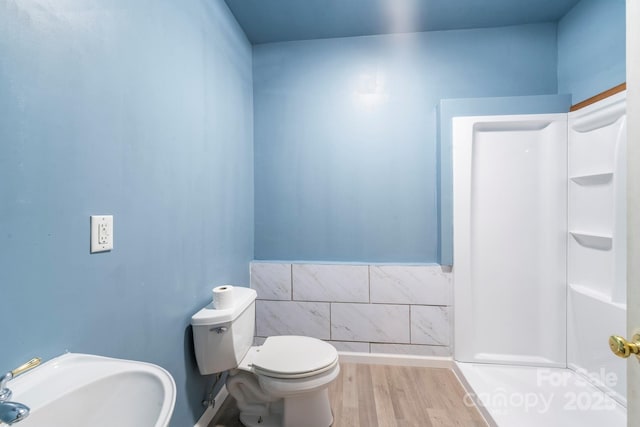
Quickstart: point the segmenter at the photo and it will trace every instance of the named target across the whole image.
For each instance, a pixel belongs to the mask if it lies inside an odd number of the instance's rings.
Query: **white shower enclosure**
[[[572,375],[585,376],[588,382],[623,407],[626,403],[626,363],[610,353],[607,343],[608,335],[626,330],[626,206],[625,201],[626,157],[626,116],[625,93],[620,93],[583,109],[567,114],[465,117],[453,118],[454,204],[454,352],[456,361],[466,366],[459,371],[510,390],[512,386],[489,379],[499,366],[505,367],[502,378],[514,378],[518,367],[568,370]],[[596,419],[587,417],[585,426]]]

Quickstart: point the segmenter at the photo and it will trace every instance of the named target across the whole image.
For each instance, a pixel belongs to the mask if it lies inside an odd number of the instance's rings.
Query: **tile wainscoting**
[[[251,287],[257,291],[256,314],[256,343],[261,344],[267,336],[293,334],[311,336],[328,341],[341,351],[429,356],[451,356],[452,330],[451,326],[452,274],[435,265],[359,265],[262,262],[253,261],[251,265]]]

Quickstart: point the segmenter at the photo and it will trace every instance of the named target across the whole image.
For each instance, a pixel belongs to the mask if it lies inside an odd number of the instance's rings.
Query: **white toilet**
[[[233,287],[235,307],[217,311],[211,304],[192,316],[195,352],[200,374],[207,375],[230,370],[226,385],[229,392],[237,401],[240,412],[240,420],[246,427],[328,427],[334,422],[328,395],[328,386],[339,374],[338,354],[333,346],[318,339],[300,336],[276,336],[267,338],[262,346],[252,347],[255,328],[255,305],[256,293],[253,289]]]

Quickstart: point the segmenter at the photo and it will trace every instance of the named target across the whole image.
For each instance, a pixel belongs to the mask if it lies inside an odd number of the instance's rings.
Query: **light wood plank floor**
[[[410,427],[485,427],[486,424],[475,407],[467,407],[463,401],[465,392],[451,370],[447,369],[356,364],[341,363],[341,374],[329,389],[332,408],[334,412],[334,427]],[[229,396],[209,427],[241,427],[238,417],[239,412],[234,400]]]

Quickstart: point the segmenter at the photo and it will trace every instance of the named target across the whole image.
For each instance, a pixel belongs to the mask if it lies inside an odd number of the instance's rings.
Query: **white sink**
[[[22,427],[167,427],[175,406],[176,392],[175,382],[169,373],[161,367],[147,363],[89,355],[69,353],[49,361],[9,382],[8,386],[13,392],[12,400],[31,407],[30,416],[15,425]]]

